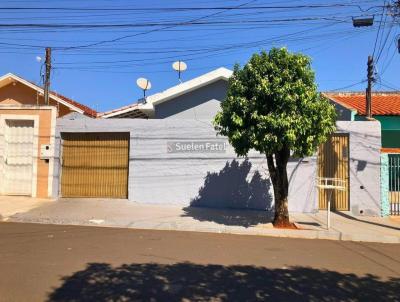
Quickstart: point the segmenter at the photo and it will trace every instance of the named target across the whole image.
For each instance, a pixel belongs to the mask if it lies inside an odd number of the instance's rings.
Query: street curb
[[[343,241],[366,242],[394,244],[400,244],[400,237],[385,235],[379,237],[366,234],[344,234],[340,232],[332,230],[328,231],[311,230],[301,229],[297,230],[287,229],[244,229],[237,227],[222,227],[217,229],[208,227],[199,228],[188,226],[184,226],[180,227],[175,224],[174,225],[170,224],[168,227],[164,226],[134,226],[130,225],[126,226],[108,224],[78,223],[71,222],[66,223],[55,221],[37,221],[32,219],[22,221],[11,217],[6,221],[2,222],[7,223],[11,222],[17,223],[52,224],[56,225],[75,226],[103,227],[142,230],[159,230],[168,231],[191,232],[209,233],[222,234],[241,235],[260,236],[281,238],[302,239],[311,239],[330,240]]]

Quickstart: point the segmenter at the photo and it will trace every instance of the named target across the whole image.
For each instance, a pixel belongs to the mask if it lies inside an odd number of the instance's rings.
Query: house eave
[[[12,83],[12,81],[16,81],[21,83],[37,91],[42,94],[44,94],[44,90],[42,88],[27,81],[22,78],[11,73],[7,73],[7,74],[0,77],[0,83],[4,83],[5,81],[5,85],[0,84],[0,88]],[[85,114],[84,110],[81,109],[63,100],[55,95],[51,93],[50,92],[49,97],[55,101],[64,105],[72,110],[82,114]]]

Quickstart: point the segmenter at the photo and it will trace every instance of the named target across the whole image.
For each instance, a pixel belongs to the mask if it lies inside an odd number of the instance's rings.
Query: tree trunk
[[[278,152],[273,155],[267,156],[268,167],[272,182],[274,191],[275,211],[274,219],[273,224],[277,227],[291,227],[292,225],[289,220],[288,203],[288,186],[287,167],[287,163],[289,159],[290,154],[290,150],[285,147]]]

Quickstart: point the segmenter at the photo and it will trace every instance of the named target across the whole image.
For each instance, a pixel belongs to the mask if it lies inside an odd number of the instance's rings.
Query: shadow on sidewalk
[[[183,217],[191,217],[199,221],[209,221],[228,226],[237,226],[250,227],[255,226],[259,224],[266,224],[272,222],[273,218],[273,212],[250,210],[239,210],[229,209],[225,210],[221,209],[214,209],[198,207],[187,207],[183,209],[184,213]]]
[[[49,294],[48,301],[72,301],[76,302],[81,301],[267,301],[398,301],[400,292],[400,278],[392,278],[387,281],[383,281],[372,275],[360,277],[353,274],[343,274],[332,271],[315,269],[304,267],[294,267],[287,269],[272,269],[250,266],[241,266],[201,265],[189,263],[179,263],[171,265],[165,265],[153,263],[123,265],[115,268],[108,264],[102,263],[91,263],[83,270],[62,278],[62,285]]]
[[[369,224],[385,228],[393,229],[394,230],[399,230],[400,232],[400,228],[388,225],[383,224],[370,221],[363,220],[339,211],[335,211],[335,215],[336,214],[345,218],[363,223]]]

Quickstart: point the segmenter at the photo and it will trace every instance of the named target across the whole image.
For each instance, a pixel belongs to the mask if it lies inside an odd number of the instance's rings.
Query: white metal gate
[[[34,134],[34,120],[5,120],[5,124],[3,144],[3,186],[2,190],[3,194],[12,195],[32,195],[32,182],[33,160]]]

